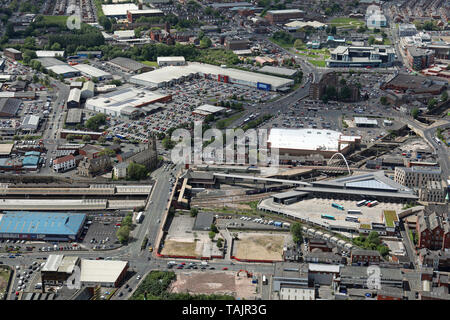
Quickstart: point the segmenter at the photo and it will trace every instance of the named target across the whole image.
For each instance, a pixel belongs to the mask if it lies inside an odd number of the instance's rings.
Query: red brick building
[[[365,265],[378,264],[382,261],[382,259],[381,255],[378,251],[374,250],[362,250],[358,249],[356,250],[352,250],[351,255],[351,259],[352,263],[360,263]]]
[[[448,223],[442,221],[441,217],[434,213],[427,215],[423,212],[418,215],[417,219],[416,228],[416,234],[418,239],[416,247],[420,249],[423,248],[427,248],[431,250],[444,250],[450,248],[450,232]]]

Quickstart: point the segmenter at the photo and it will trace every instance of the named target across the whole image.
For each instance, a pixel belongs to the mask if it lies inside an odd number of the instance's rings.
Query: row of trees
[[[124,244],[128,243],[128,242],[130,238],[130,233],[132,229],[133,224],[132,221],[132,213],[130,213],[122,220],[121,225],[117,231],[116,230],[116,235],[120,243]]]

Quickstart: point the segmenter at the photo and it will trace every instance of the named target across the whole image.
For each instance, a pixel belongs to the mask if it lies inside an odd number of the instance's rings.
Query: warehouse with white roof
[[[131,118],[136,116],[140,113],[140,109],[145,106],[158,102],[167,102],[171,100],[171,95],[164,95],[154,91],[143,90],[139,90],[135,88],[127,88],[125,89],[115,91],[88,99],[85,106],[86,109],[105,114],[118,117],[118,116],[122,116]]]
[[[268,146],[271,148],[278,148],[280,156],[299,156],[315,154],[320,154],[326,158],[330,158],[334,154],[338,152],[345,154],[351,151],[355,146],[359,144],[361,140],[361,136],[346,136],[337,131],[322,129],[288,129],[272,128],[269,133],[268,140]]]
[[[125,3],[123,4],[105,4],[101,6],[103,12],[106,17],[110,18],[123,19],[127,18],[127,11],[131,11],[139,9],[137,5],[133,3]]]
[[[87,286],[95,286],[99,285],[103,287],[118,287],[121,283],[125,276],[127,272],[129,265],[128,261],[102,260],[90,260],[82,259],[80,267],[81,271],[80,279],[81,283]]]
[[[83,75],[94,78],[94,77],[98,79],[100,81],[113,78],[112,77],[110,73],[86,64],[78,64],[73,66],[76,70],[80,71]]]
[[[190,62],[182,66],[169,66],[158,69],[131,77],[130,82],[135,84],[152,87],[164,87],[179,83],[192,78],[201,77],[209,78],[220,82],[244,85],[268,91],[275,91],[286,88],[294,84],[294,80],[257,73],[230,68],[223,68],[218,66],[194,62]]]

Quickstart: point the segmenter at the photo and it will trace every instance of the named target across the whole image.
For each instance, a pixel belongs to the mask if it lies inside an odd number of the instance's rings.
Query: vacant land
[[[172,293],[183,293],[187,292],[191,294],[227,294],[242,299],[254,299],[256,296],[255,292],[256,288],[256,284],[252,284],[251,279],[246,277],[244,273],[239,277],[237,276],[235,272],[210,272],[206,273],[202,272],[195,272],[191,273],[181,273],[177,274],[177,280],[172,283],[169,288],[168,291]]]
[[[199,256],[202,251],[201,250],[197,250],[197,242],[193,241],[183,241],[171,239],[172,240],[167,240],[165,241],[163,251],[162,249],[161,254],[166,255],[192,256]]]
[[[285,235],[258,234],[239,234],[239,240],[235,240],[234,244],[235,248],[235,252],[234,256],[239,259],[256,260],[283,260],[282,256],[283,248],[285,241]]]
[[[4,268],[0,268],[0,300],[3,299],[6,289],[11,273],[11,270],[9,269]]]

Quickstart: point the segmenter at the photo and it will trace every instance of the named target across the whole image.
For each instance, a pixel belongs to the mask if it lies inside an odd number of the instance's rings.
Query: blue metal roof
[[[0,233],[27,234],[52,235],[77,235],[85,220],[86,214],[64,213],[31,212],[25,211],[21,211],[19,212],[6,212],[6,214],[0,216]]]
[[[35,156],[25,156],[22,162],[23,166],[35,166],[37,165],[39,161],[39,157]]]
[[[37,151],[28,151],[30,152],[26,152],[25,155],[26,156],[37,156],[39,157],[41,153]]]

